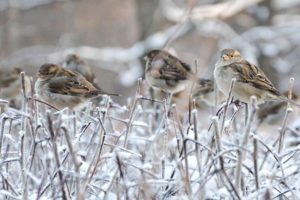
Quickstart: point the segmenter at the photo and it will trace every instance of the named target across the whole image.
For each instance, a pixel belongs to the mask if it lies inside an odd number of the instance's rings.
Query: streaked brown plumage
[[[262,70],[258,67],[244,59],[238,51],[234,49],[225,49],[221,52],[221,56],[215,65],[214,76],[218,89],[222,91],[226,96],[228,95],[232,79],[235,78],[236,82],[232,91],[232,95],[236,98],[243,102],[248,103],[250,102],[250,96],[256,96],[258,105],[266,101],[272,101],[277,100],[282,101],[286,101],[300,107],[299,105],[291,100],[280,94],[280,92],[275,88],[271,82],[266,76]]]
[[[59,109],[66,107],[68,107],[72,109],[92,98],[102,95],[108,94],[109,95],[117,95],[115,94],[106,93],[96,88],[80,74],[76,72],[69,70],[63,68],[57,65],[53,64],[45,64],[40,67],[38,74],[38,78],[35,84],[35,89],[39,98],[52,105]]]
[[[145,57],[146,65],[145,74],[145,78],[147,82],[152,88],[156,89],[160,89],[167,93],[173,94],[178,92],[184,90],[187,84],[189,79],[192,75],[192,71],[189,65],[183,62],[177,58],[166,51],[162,50],[151,50]]]

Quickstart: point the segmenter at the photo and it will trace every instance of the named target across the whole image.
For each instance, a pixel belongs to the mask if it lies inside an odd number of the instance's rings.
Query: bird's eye
[[[222,59],[226,61],[230,59],[231,56],[229,55],[224,54],[223,56],[222,54]]]
[[[45,74],[46,75],[50,75],[52,73],[50,71],[46,71]]]

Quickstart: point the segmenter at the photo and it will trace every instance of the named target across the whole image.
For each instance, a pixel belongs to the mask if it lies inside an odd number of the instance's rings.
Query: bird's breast
[[[228,95],[230,89],[231,81],[234,77],[234,74],[230,68],[223,67],[219,66],[221,67],[216,67],[214,71],[214,76],[216,83],[218,89],[226,96]]]

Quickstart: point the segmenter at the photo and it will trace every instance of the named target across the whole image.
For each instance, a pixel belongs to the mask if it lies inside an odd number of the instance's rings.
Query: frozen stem
[[[192,112],[194,131],[194,140],[198,142],[198,136],[197,119],[197,113],[195,100],[193,100],[193,108]],[[201,174],[201,161],[199,149],[198,145],[195,142],[195,154],[197,161],[197,163],[199,174]]]
[[[248,120],[245,129],[243,133],[243,137],[240,146],[246,148],[247,146],[251,128],[251,126],[254,120],[255,115],[257,108],[256,101],[256,97],[252,96],[250,100],[251,106],[250,110],[249,115],[247,118]],[[242,164],[245,158],[245,153],[247,153],[243,150],[241,148],[238,152],[238,159],[236,168],[235,179],[235,187],[238,192],[240,192],[241,182]]]
[[[21,82],[22,100],[22,119],[21,124],[20,143],[20,158],[22,173],[23,189],[22,196],[23,200],[27,200],[28,199],[27,188],[27,176],[25,173],[25,160],[26,144],[23,143],[25,143],[26,129],[26,118],[25,113],[27,113],[27,99],[25,87],[25,73],[23,72],[20,73]]]
[[[58,133],[54,132],[53,126],[53,122],[52,120],[49,112],[47,112],[47,119],[50,136],[51,136],[52,146],[54,156],[56,167],[58,171],[58,174],[60,186],[62,194],[62,198],[63,200],[67,200],[68,199],[66,193],[64,185],[64,181],[63,174],[61,170],[61,163],[59,159],[59,156],[57,144],[56,140],[57,134]]]
[[[186,170],[185,168],[185,174],[186,172],[184,179],[185,177],[185,188],[188,195],[190,196],[192,193],[191,183],[190,178],[189,167],[188,160],[187,145],[188,140],[184,140],[183,147],[184,156],[185,166]]]
[[[221,170],[227,182],[229,183],[230,187],[232,190],[237,199],[241,199],[239,194],[237,190],[234,186],[225,169],[224,159],[221,155],[219,156],[220,166]],[[216,139],[217,147],[217,151],[219,154],[222,150],[220,134],[219,127],[219,121],[217,117],[213,117],[213,121],[214,133]],[[221,181],[222,181],[223,185],[224,185],[228,188],[227,184],[225,184],[225,181],[222,176],[219,176]],[[228,190],[230,191],[229,188]]]
[[[3,139],[5,128],[5,123],[7,119],[6,115],[5,117],[4,115],[1,120],[1,128],[0,132],[1,130],[0,135],[0,155],[2,158],[2,149]]]
[[[254,172],[255,182],[256,190],[258,191],[260,187],[259,186],[259,177],[258,162],[258,145],[257,140],[254,136],[253,141],[253,154],[252,154],[254,166]]]
[[[284,138],[285,130],[286,132],[287,120],[289,115],[292,111],[292,109],[289,103],[288,102],[285,114],[280,131],[279,136],[278,153],[279,154],[281,154],[283,148]],[[291,99],[292,97],[292,93],[294,82],[294,78],[290,78],[289,90],[288,94],[288,98]]]
[[[107,134],[103,123],[100,117],[100,112],[99,108],[97,108],[98,112],[98,119],[100,127],[101,127],[100,132],[99,141],[97,145],[95,153],[89,165],[85,176],[86,178],[86,180],[84,184],[82,184],[83,186],[80,191],[79,194],[79,200],[84,199],[84,195],[88,186],[90,183],[96,171],[98,163],[99,163],[106,135]]]
[[[140,96],[141,89],[142,79],[140,78],[139,77],[138,81],[136,94],[134,98],[133,103],[131,107],[131,108],[128,121],[126,130],[124,142],[123,147],[127,148],[127,146],[129,134],[130,133],[133,121],[134,113],[139,99],[141,95]]]
[[[78,192],[80,191],[80,180],[79,175],[80,177],[80,170],[79,172],[80,167],[80,163],[79,163],[77,158],[76,156],[76,152],[74,150],[72,143],[72,141],[68,132],[69,131],[64,128],[61,129],[64,130],[64,133],[63,133],[65,137],[69,151],[69,153],[71,156],[72,162],[73,162],[76,175],[76,188],[75,193],[76,199],[79,199],[80,194],[79,196]]]
[[[223,118],[220,131],[220,135],[222,135],[224,130],[225,123],[228,109],[231,99],[232,95],[232,91],[236,81],[235,77],[234,79],[231,80],[231,83],[230,88],[226,102],[224,107],[224,111]]]

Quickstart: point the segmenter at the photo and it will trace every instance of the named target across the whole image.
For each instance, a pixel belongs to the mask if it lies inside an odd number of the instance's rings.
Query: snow
[[[299,120],[290,125],[283,138],[283,149],[278,153],[279,124],[273,129],[252,127],[247,146],[241,146],[241,139],[244,132],[245,118],[242,112],[236,115],[237,131],[232,127],[231,112],[227,113],[225,120],[225,131],[218,141],[213,127],[208,130],[211,121],[210,114],[201,113],[197,115],[197,125],[198,141],[195,141],[194,123],[189,123],[186,119],[189,112],[184,112],[180,126],[171,115],[166,123],[164,107],[157,109],[150,104],[140,103],[134,108],[130,106],[124,111],[125,106],[119,105],[112,108],[106,106],[107,98],[99,103],[100,118],[105,129],[99,124],[98,112],[84,112],[78,111],[74,114],[70,112],[48,112],[51,116],[54,138],[50,135],[47,119],[43,113],[38,113],[38,119],[28,113],[36,112],[29,109],[25,119],[25,127],[23,131],[20,118],[13,118],[12,128],[10,132],[9,123],[5,123],[1,145],[0,173],[2,179],[6,179],[13,188],[7,187],[1,189],[0,196],[10,196],[17,199],[23,195],[25,180],[29,199],[40,195],[40,199],[45,199],[61,197],[61,184],[68,189],[71,198],[76,199],[78,194],[77,185],[81,188],[85,187],[84,198],[89,199],[102,199],[106,194],[106,199],[125,199],[126,195],[131,199],[154,197],[158,199],[196,199],[201,196],[214,199],[235,199],[236,195],[231,188],[231,183],[235,188],[236,167],[241,151],[244,151],[241,173],[243,184],[240,188],[247,192],[238,191],[241,199],[262,199],[266,191],[270,191],[271,197],[276,197],[280,191],[287,191],[291,188],[295,188],[295,192],[285,192],[286,197],[291,199],[296,198],[300,189],[300,161],[299,140],[297,144]],[[64,131],[60,131],[63,126],[68,131],[74,155],[71,154]],[[258,148],[256,158],[253,158],[253,140],[257,140]],[[254,167],[254,160],[257,164],[259,188],[256,190],[256,179]],[[2,117],[15,116],[16,112],[9,109],[9,113],[4,113]],[[221,125],[224,117],[212,117]],[[221,164],[221,159],[228,178],[224,175]],[[76,137],[74,133],[74,120],[76,120]],[[83,127],[90,123],[89,127],[82,133]],[[39,188],[43,189],[43,193],[39,195]],[[216,148],[219,142],[221,149]],[[134,114],[130,121],[130,113]],[[54,149],[54,141],[58,148]],[[59,154],[57,162],[55,154]],[[127,124],[131,123],[130,130]],[[127,136],[127,144],[124,143]],[[196,154],[196,144],[198,150]]]

